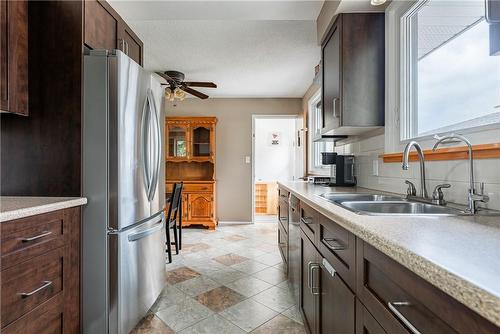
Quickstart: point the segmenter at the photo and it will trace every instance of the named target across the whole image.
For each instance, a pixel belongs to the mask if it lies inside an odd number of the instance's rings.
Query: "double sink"
[[[402,197],[380,194],[366,194],[344,193],[324,193],[319,196],[335,204],[337,204],[349,210],[358,214],[371,215],[425,215],[452,216],[463,215],[467,212],[450,207],[409,200]]]

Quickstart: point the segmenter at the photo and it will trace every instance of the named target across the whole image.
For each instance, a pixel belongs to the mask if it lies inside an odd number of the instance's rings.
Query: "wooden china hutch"
[[[216,155],[215,150],[215,134],[217,119],[213,117],[166,117],[166,192],[171,194],[173,183],[184,182],[182,201],[182,226],[197,225],[202,225],[214,230],[217,224],[215,193],[216,189],[215,172]]]

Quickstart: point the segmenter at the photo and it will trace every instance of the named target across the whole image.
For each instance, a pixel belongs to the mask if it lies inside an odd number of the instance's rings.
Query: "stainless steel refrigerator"
[[[165,282],[165,221],[163,210],[165,204],[163,152],[162,147],[164,124],[161,106],[163,91],[160,84],[152,73],[148,72],[119,50],[95,50],[84,56],[84,87],[83,142],[83,195],[89,199],[83,211],[82,243],[82,320],[84,333],[128,333],[146,313],[160,293]]]

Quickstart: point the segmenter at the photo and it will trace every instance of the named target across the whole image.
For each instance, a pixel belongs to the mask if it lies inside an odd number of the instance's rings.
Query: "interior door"
[[[110,193],[115,195],[111,197],[111,204],[112,208],[116,207],[117,216],[110,220],[111,227],[121,229],[144,220],[151,215],[150,201],[148,197],[149,182],[151,170],[145,158],[145,151],[150,149],[151,138],[145,140],[145,133],[153,134],[150,131],[152,126],[147,120],[150,111],[147,106],[147,93],[150,86],[150,74],[120,51],[116,51],[116,57],[110,57],[111,61],[115,61],[117,66],[110,66],[110,148],[109,152],[110,170]],[[149,177],[145,177],[145,172],[149,173]]]

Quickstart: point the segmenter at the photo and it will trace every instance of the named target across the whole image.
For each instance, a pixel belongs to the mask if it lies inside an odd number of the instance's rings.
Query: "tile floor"
[[[296,307],[288,286],[277,244],[277,225],[270,223],[258,223],[242,225],[228,225],[220,224],[215,231],[187,228],[183,230],[183,247],[179,255],[173,255],[173,264],[166,264],[166,285],[161,295],[151,309],[149,313],[134,330],[134,334],[152,333],[157,334],[178,333],[187,334],[196,333],[219,334],[255,333],[264,334],[301,334],[305,333],[301,317]]]

